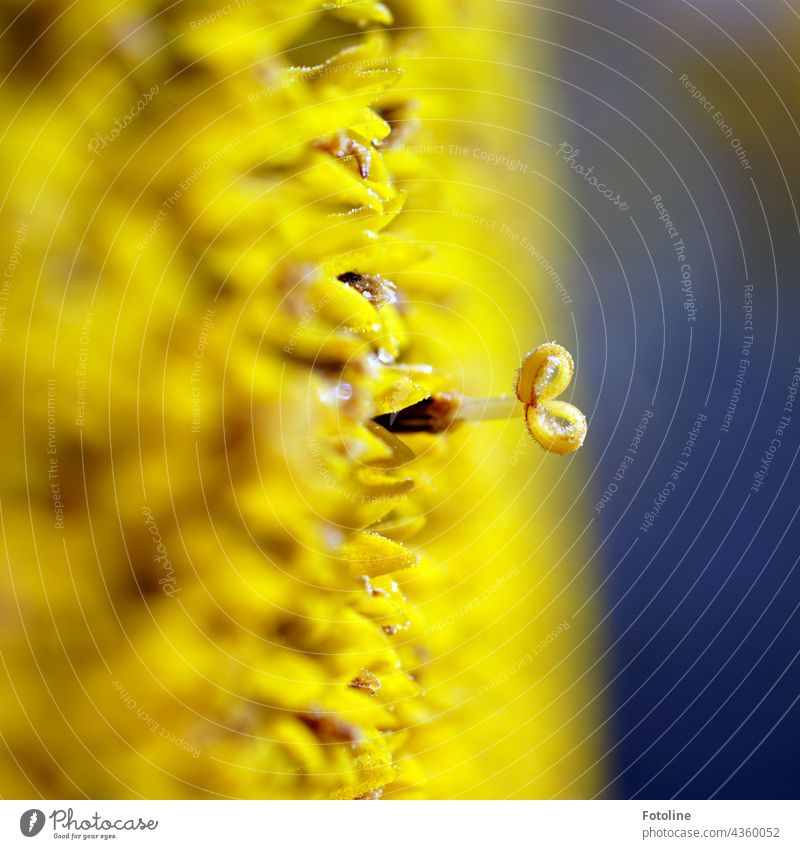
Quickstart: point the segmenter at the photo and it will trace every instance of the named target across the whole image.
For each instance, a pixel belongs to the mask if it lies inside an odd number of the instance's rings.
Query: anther
[[[570,385],[574,372],[574,365],[571,355],[561,346],[555,343],[546,343],[537,347],[523,358],[515,383],[515,395],[505,394],[488,398],[472,398],[453,393],[436,394],[395,413],[378,416],[374,421],[394,433],[442,433],[467,422],[510,419],[522,412],[529,432],[542,448],[560,454],[572,453],[583,444],[588,426],[584,414],[571,404],[555,399]]]

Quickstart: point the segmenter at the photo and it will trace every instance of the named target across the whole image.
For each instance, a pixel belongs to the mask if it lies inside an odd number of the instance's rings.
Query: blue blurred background
[[[800,104],[800,14],[785,0],[553,0],[538,5],[538,37],[530,39],[531,69],[544,89],[533,113],[537,134],[547,125],[563,207],[553,227],[571,236],[561,242],[560,275],[578,295],[574,304],[581,396],[591,410],[591,481],[580,507],[592,519],[600,545],[592,565],[600,575],[606,629],[609,720],[605,766],[612,779],[604,795],[622,798],[797,798],[800,794],[800,570],[798,455],[800,448],[800,399],[791,404],[800,377],[798,171]]]

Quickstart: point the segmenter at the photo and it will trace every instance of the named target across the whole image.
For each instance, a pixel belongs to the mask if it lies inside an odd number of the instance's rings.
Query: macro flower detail
[[[525,406],[526,421],[531,435],[545,449],[561,454],[572,453],[583,444],[588,428],[584,414],[572,404],[557,399],[571,383],[574,373],[574,363],[572,357],[566,349],[554,342],[543,344],[529,352],[523,360],[517,379],[515,390],[517,397]]]
[[[544,343],[524,356],[515,384],[516,397],[506,394],[488,398],[473,398],[453,393],[438,393],[409,405],[400,411],[376,416],[376,422],[396,433],[413,433],[417,432],[442,433],[470,421],[498,420],[514,418],[519,412],[517,401],[523,404],[526,423],[531,436],[546,450],[561,454],[573,453],[583,444],[587,431],[587,423],[584,414],[570,403],[557,400],[571,382],[574,372],[574,362],[568,351],[556,343]]]
[[[495,192],[478,192],[484,164],[476,157],[426,155],[424,149],[466,142],[498,145],[497,127],[521,124],[518,102],[486,94],[482,74],[491,66],[502,91],[520,83],[516,63],[497,65],[505,34],[520,29],[513,5],[459,0],[388,2],[265,0],[222,14],[213,0],[166,6],[145,0],[115,5],[55,0],[46,13],[0,0],[10,37],[2,39],[3,94],[10,119],[0,145],[6,162],[2,223],[11,235],[26,221],[25,240],[6,312],[0,370],[7,410],[0,423],[10,468],[0,481],[4,525],[0,702],[6,751],[0,755],[0,793],[21,798],[437,798],[559,794],[592,792],[599,767],[591,739],[592,677],[577,674],[581,650],[565,659],[555,651],[512,679],[502,694],[480,689],[527,652],[540,631],[576,608],[580,594],[552,575],[564,549],[544,528],[567,524],[569,496],[529,458],[512,465],[522,405],[512,394],[504,399],[509,427],[449,427],[458,419],[479,420],[464,387],[489,395],[508,383],[517,349],[507,345],[509,314],[524,338],[535,332],[537,278],[524,254],[506,261],[524,286],[499,292],[495,259],[510,251],[497,233],[485,233],[480,255],[456,208],[481,207],[481,217],[499,219],[512,175],[491,174]],[[151,90],[157,92],[105,149],[86,147]],[[541,390],[527,407],[550,410],[538,433],[560,422],[556,399]],[[537,511],[535,532],[525,534],[536,483],[553,493]],[[436,426],[414,426],[415,411],[435,406]],[[521,145],[528,136],[515,131],[502,142]]]

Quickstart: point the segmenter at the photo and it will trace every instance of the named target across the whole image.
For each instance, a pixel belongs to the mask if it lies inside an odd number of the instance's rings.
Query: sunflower
[[[542,209],[552,202],[524,121],[533,75],[522,68],[527,23],[513,5],[465,0],[402,0],[395,3],[305,0],[161,3],[54,0],[44,6],[3,0],[4,201],[1,214],[8,256],[0,300],[0,359],[5,411],[0,423],[6,459],[0,491],[3,542],[0,704],[0,791],[5,797],[304,798],[586,796],[598,787],[598,704],[584,548],[568,511],[574,494],[561,460],[537,450],[519,416],[437,432],[403,425],[410,409],[438,398],[484,397],[509,391],[522,353],[552,336],[559,297],[533,248],[547,233]],[[529,397],[529,420],[549,415]]]

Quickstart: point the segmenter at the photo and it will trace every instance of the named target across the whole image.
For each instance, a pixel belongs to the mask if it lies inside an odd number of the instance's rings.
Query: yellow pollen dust
[[[588,428],[586,418],[580,410],[568,402],[556,400],[568,387],[574,374],[574,363],[571,355],[566,349],[554,342],[549,342],[538,346],[524,357],[517,378],[515,389],[517,397],[525,406],[525,416],[528,430],[542,448],[560,454],[567,454],[576,450],[583,444]]]

